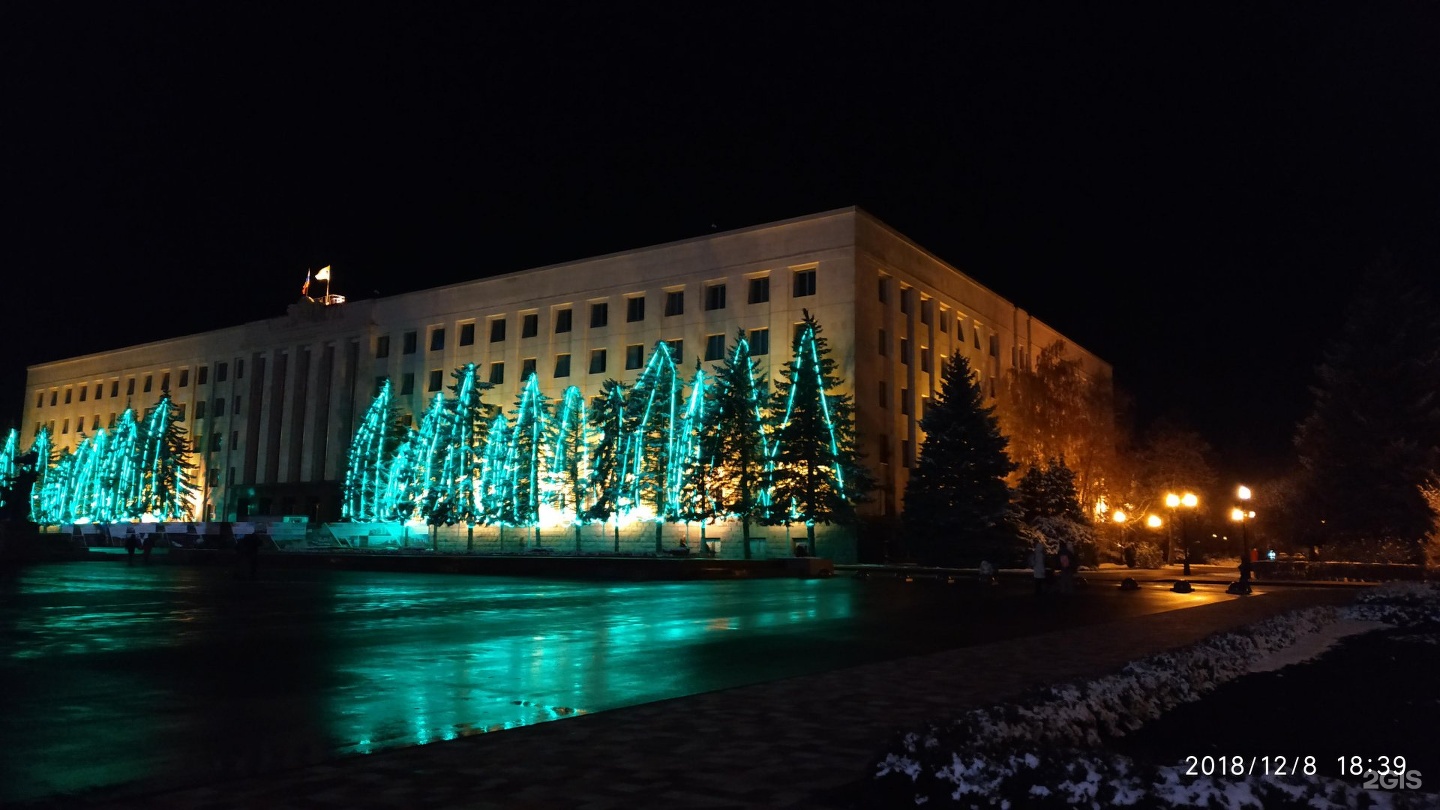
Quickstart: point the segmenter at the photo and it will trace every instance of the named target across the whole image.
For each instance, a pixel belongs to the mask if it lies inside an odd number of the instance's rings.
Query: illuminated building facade
[[[484,401],[510,410],[531,372],[553,402],[572,384],[593,397],[607,377],[633,383],[657,341],[668,341],[686,368],[718,362],[739,328],[747,330],[752,351],[772,375],[789,359],[790,338],[805,309],[817,316],[854,402],[860,446],[882,487],[864,511],[873,516],[894,515],[922,438],[918,424],[950,355],[965,354],[993,396],[1007,368],[1027,367],[1039,350],[1064,336],[858,209],[848,208],[693,239],[383,298],[347,302],[338,296],[299,300],[283,317],[29,367],[23,423],[27,434],[49,425],[56,449],[75,448],[83,437],[109,425],[129,405],[141,414],[167,390],[182,407],[200,469],[201,514],[208,519],[242,519],[254,515],[305,514],[318,521],[338,518],[349,441],[382,381],[388,378],[401,411],[417,421],[430,399],[452,382],[451,370],[475,362],[492,386]],[[1096,379],[1109,376],[1108,364],[1067,340],[1070,353]]]

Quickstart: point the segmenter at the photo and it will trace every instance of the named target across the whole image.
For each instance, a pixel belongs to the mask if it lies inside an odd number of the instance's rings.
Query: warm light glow
[[[1159,528],[1163,522],[1159,516],[1153,514],[1146,517],[1146,525],[1152,529]]]
[[[1239,485],[1237,494],[1240,500],[1248,500],[1252,497],[1252,493],[1249,487],[1243,485]]]
[[[1181,499],[1181,503],[1188,508],[1193,508],[1197,506],[1198,502],[1198,498],[1192,493],[1186,492]]]
[[[1180,502],[1180,497],[1173,493],[1167,493],[1164,500],[1166,507],[1173,509],[1179,506]]]
[[[1117,509],[1113,514],[1112,518],[1115,523],[1123,523],[1127,521],[1127,516],[1125,512]]]
[[[1237,507],[1231,510],[1230,516],[1233,521],[1243,521],[1246,517],[1246,513]]]

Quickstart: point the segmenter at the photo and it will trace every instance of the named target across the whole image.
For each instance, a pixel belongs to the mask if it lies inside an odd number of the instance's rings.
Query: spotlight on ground
[[[1192,586],[1188,581],[1180,580],[1175,582],[1172,588],[1173,592],[1180,593],[1190,593],[1194,590]]]
[[[1129,591],[1138,590],[1139,586],[1138,582],[1132,577],[1126,577],[1121,582],[1119,586],[1121,590]]]

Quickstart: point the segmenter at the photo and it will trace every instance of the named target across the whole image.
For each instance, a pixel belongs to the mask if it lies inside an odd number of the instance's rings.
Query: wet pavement
[[[286,789],[313,806],[345,785],[351,803],[407,789],[444,792],[437,805],[571,806],[579,779],[599,806],[626,806],[624,786],[660,780],[693,787],[697,761],[717,756],[742,770],[702,769],[723,784],[701,791],[741,807],[791,781],[776,753],[756,745],[810,734],[817,785],[854,771],[856,751],[879,745],[888,730],[914,710],[1065,676],[1078,669],[1120,665],[1138,648],[1182,643],[1214,626],[1279,609],[1296,597],[1236,599],[1204,588],[1191,595],[1092,587],[1067,598],[1034,598],[1021,586],[828,580],[767,580],[625,585],[375,572],[263,571],[254,583],[219,569],[74,563],[31,567],[6,575],[0,618],[0,675],[11,688],[0,730],[0,802],[59,796],[67,801],[147,795],[146,805],[239,807],[273,803]],[[940,652],[993,658],[975,678],[935,662]],[[1092,639],[1063,656],[1025,651],[1056,636]],[[436,781],[429,758],[458,758],[477,772]],[[813,785],[780,802],[800,806],[815,799]],[[1160,619],[1171,630],[1133,632]],[[837,740],[846,740],[846,756],[829,756]],[[195,785],[222,785],[188,792],[156,793]],[[579,739],[587,750],[562,754]],[[477,794],[474,779],[495,784]],[[313,780],[336,782],[319,792]]]

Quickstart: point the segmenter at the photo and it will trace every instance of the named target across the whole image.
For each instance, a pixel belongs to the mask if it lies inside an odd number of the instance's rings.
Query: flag
[[[315,280],[320,281],[329,281],[331,273],[331,266],[327,265],[315,274]]]
[[[302,286],[302,296],[308,297],[308,292],[311,281],[311,275],[309,270],[307,268],[307,276],[305,281]]]

